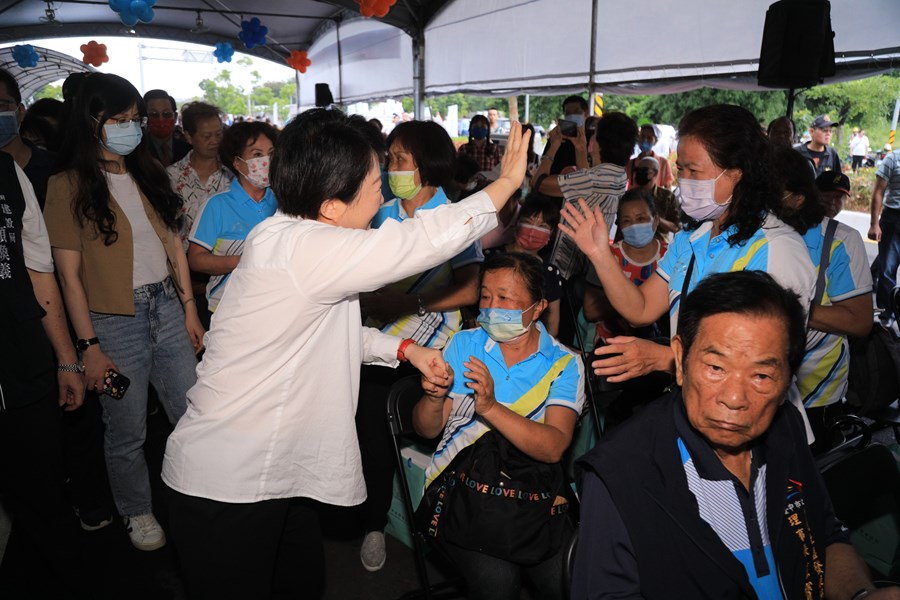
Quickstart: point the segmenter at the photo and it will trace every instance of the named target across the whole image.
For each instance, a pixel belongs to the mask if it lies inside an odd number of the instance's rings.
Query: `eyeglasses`
[[[13,111],[17,109],[20,103],[14,100],[10,100],[0,99],[0,112],[6,112]]]
[[[130,127],[132,123],[134,123],[143,128],[147,125],[148,117],[137,117],[130,119],[126,118],[116,119],[108,119],[106,124],[115,124],[119,128],[125,129]],[[100,122],[98,118],[94,118],[95,121]]]
[[[154,119],[161,118],[166,119],[170,119],[174,117],[176,113],[168,111],[160,113],[156,112],[149,112],[148,114],[149,118]]]

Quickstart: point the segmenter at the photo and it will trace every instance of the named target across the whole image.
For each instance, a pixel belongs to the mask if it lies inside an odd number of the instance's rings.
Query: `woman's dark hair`
[[[802,235],[810,228],[819,224],[825,218],[825,206],[820,192],[815,183],[814,172],[808,159],[792,148],[779,146],[774,148],[774,153],[776,172],[785,191],[794,194],[804,196],[803,204],[796,210],[784,205],[783,194],[781,210],[776,212],[779,217]]]
[[[527,131],[531,132],[530,140],[527,151],[526,164],[531,165],[537,161],[537,156],[534,150],[534,142],[537,132],[532,124],[526,124],[522,126],[522,135],[524,136]]]
[[[737,271],[710,275],[704,278],[699,284],[681,303],[678,321],[678,332],[683,348],[683,366],[686,365],[688,354],[698,332],[703,319],[719,314],[731,313],[752,316],[767,316],[779,318],[787,329],[789,345],[787,355],[791,374],[795,373],[802,361],[805,352],[806,334],[806,318],[797,294],[781,286],[767,273],[760,271]]]
[[[621,112],[607,112],[597,121],[595,136],[603,162],[610,163],[624,167],[633,153],[638,136],[638,127],[634,119]]]
[[[63,103],[57,99],[45,98],[37,101],[28,107],[21,123],[19,133],[22,139],[43,140],[43,146],[48,150],[54,152],[59,151],[61,132],[60,126],[63,116]]]
[[[558,226],[560,219],[560,214],[559,203],[557,200],[541,194],[531,193],[525,199],[519,213],[518,218],[519,222],[536,215],[541,216],[542,220],[554,229]]]
[[[221,110],[216,106],[200,101],[196,101],[187,104],[182,107],[181,121],[184,131],[192,135],[196,133],[199,122],[212,119],[221,120],[222,114]]]
[[[76,96],[64,130],[65,138],[60,152],[61,170],[72,170],[75,175],[76,188],[73,207],[74,214],[81,224],[92,223],[107,245],[113,244],[117,238],[115,215],[110,207],[110,195],[106,177],[101,167],[106,161],[102,158],[100,136],[104,126],[112,116],[122,113],[135,106],[140,117],[145,118],[147,113],[142,98],[134,86],[124,78],[111,74],[93,73],[85,78]],[[173,231],[178,229],[182,200],[172,189],[164,167],[152,157],[149,139],[145,134],[136,149],[124,157],[126,169],[165,225]]]
[[[267,137],[274,146],[278,137],[278,131],[271,125],[261,121],[236,123],[225,131],[219,150],[219,155],[221,162],[236,174],[238,173],[234,163],[242,154],[248,145],[254,144],[261,135]]]
[[[374,149],[368,139],[366,131],[373,128],[363,117],[357,115],[349,117],[338,110],[318,108],[303,112],[292,120],[279,135],[270,167],[270,181],[281,211],[288,215],[316,220],[323,202],[330,199],[337,199],[348,204],[355,199],[369,171],[378,164]]]
[[[723,231],[735,225],[738,230],[727,239],[730,245],[735,246],[747,240],[762,226],[767,210],[779,215],[781,207],[781,189],[774,175],[772,147],[756,119],[748,110],[735,105],[719,104],[696,109],[687,114],[679,124],[679,139],[694,137],[704,148],[715,165],[721,169],[739,169],[742,177],[735,187],[727,216],[721,226]],[[695,222],[686,221],[686,229],[694,229],[699,225]]]
[[[521,278],[532,302],[536,302],[543,299],[544,267],[540,259],[534,256],[524,253],[515,252],[494,254],[486,258],[481,268],[479,280],[479,290],[483,284],[484,276],[487,272],[502,269],[510,269]]]
[[[377,119],[370,119],[368,123],[370,127],[362,130],[370,144],[376,152],[379,158],[379,164],[383,163],[386,159],[387,146],[385,137],[381,130],[380,126],[372,123]]]
[[[658,213],[653,195],[645,190],[638,188],[627,190],[619,200],[617,211],[617,220],[621,218],[622,209],[625,204],[632,202],[643,202],[647,207],[652,217],[656,217]]]
[[[7,93],[15,100],[17,104],[20,104],[22,100],[19,86],[15,77],[7,69],[0,68],[0,85],[3,85],[7,89]]]
[[[438,124],[430,121],[409,121],[398,124],[389,135],[387,141],[388,149],[397,142],[411,154],[418,169],[421,183],[426,186],[442,187],[451,182],[455,171],[456,151],[454,144],[444,128]]]

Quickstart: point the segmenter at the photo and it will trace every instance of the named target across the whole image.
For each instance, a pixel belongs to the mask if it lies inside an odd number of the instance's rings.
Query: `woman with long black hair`
[[[105,454],[114,501],[136,549],[153,550],[165,545],[165,536],[152,511],[150,483],[143,448],[146,432],[148,383],[152,383],[171,423],[175,424],[186,409],[186,391],[195,383],[196,352],[201,349],[203,332],[192,296],[186,257],[177,238],[180,199],[172,190],[162,165],[152,158],[143,130],[148,117],[139,92],[127,80],[112,74],[91,74],[82,85],[69,118],[62,153],[62,171],[49,180],[45,216],[66,306],[78,340],[88,390],[114,393],[101,395],[105,433]],[[130,379],[130,386],[120,400],[109,385],[116,372]]]

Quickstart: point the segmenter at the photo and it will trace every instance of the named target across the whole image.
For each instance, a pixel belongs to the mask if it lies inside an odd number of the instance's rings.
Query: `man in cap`
[[[819,115],[813,121],[809,129],[811,138],[810,142],[798,145],[794,148],[807,158],[813,165],[816,177],[826,170],[841,171],[841,166],[840,158],[836,150],[830,146],[832,135],[832,127],[841,123],[831,121],[828,115]]]
[[[851,190],[849,178],[840,171],[825,171],[816,178],[815,182],[823,198],[826,210],[826,216],[829,218],[835,218],[837,214],[843,210],[844,203],[851,193]]]

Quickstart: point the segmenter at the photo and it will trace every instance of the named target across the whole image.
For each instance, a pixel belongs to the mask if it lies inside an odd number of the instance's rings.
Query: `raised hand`
[[[522,134],[522,125],[518,122],[511,122],[507,145],[500,164],[500,177],[483,190],[490,196],[495,208],[499,212],[513,193],[521,187],[526,174],[528,149],[531,142],[531,131]]]
[[[570,203],[566,202],[561,212],[562,219],[559,225],[560,230],[565,234],[571,237],[581,251],[591,260],[600,256],[604,253],[609,253],[609,232],[599,207],[591,210],[584,199],[578,199],[580,211]]]

